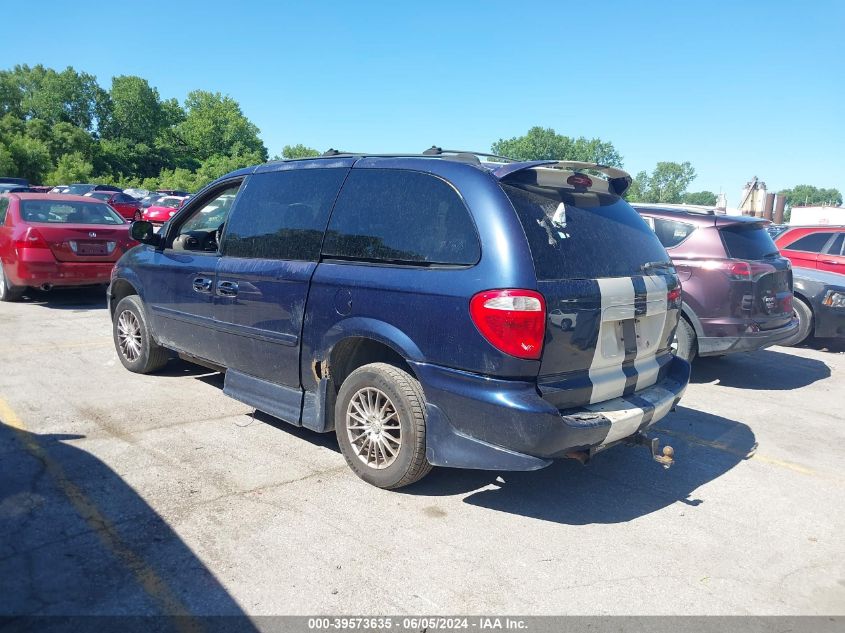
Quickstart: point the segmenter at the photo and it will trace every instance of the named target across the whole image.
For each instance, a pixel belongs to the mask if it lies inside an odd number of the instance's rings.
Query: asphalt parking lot
[[[666,472],[641,448],[616,447],[584,466],[568,460],[536,473],[501,473],[437,469],[419,484],[395,493],[364,485],[346,466],[332,435],[317,435],[264,416],[223,395],[221,375],[178,361],[156,376],[138,376],[123,370],[113,350],[104,296],[98,291],[38,293],[28,302],[0,305],[0,614],[202,614],[845,614],[845,346],[818,341],[799,349],[779,348],[695,364],[692,383],[677,412],[659,423],[657,435],[675,448],[677,464]]]

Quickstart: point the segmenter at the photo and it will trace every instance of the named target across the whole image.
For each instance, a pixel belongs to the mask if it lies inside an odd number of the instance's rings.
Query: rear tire
[[[24,287],[11,285],[5,273],[1,262],[0,264],[0,301],[9,302],[19,301],[23,295],[26,288]]]
[[[405,371],[386,363],[372,363],[356,369],[344,381],[338,394],[335,409],[335,430],[340,448],[350,468],[364,481],[380,488],[393,489],[413,484],[429,473],[432,467],[426,460],[425,453],[426,412],[424,395],[418,382]]]
[[[675,336],[676,356],[688,362],[692,363],[697,354],[697,338],[694,329],[685,318],[681,317],[679,321]]]
[[[158,370],[166,364],[170,356],[169,350],[158,345],[154,340],[151,335],[142,302],[137,295],[130,295],[122,299],[116,306],[113,319],[113,337],[118,357],[126,369],[135,373],[145,374]]]
[[[804,342],[809,336],[812,331],[814,323],[814,319],[812,311],[809,305],[797,297],[794,297],[793,304],[794,313],[798,320],[798,330],[793,336],[780,343],[781,346],[796,346]]]

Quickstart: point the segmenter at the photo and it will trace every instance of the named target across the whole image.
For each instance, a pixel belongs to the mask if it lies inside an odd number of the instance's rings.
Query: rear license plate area
[[[76,255],[87,256],[108,255],[106,244],[97,242],[81,242],[77,242]]]

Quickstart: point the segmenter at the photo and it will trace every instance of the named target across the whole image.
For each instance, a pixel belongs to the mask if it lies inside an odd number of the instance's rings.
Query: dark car
[[[845,273],[845,226],[790,226],[775,238],[775,242],[784,257],[789,258],[794,266],[821,270],[841,274]]]
[[[30,182],[24,178],[0,176],[0,184],[7,185],[14,185],[26,188],[30,186]]]
[[[183,190],[167,189],[160,189],[155,192],[163,195],[170,196],[187,197],[191,195],[189,192]]]
[[[83,194],[87,197],[92,197],[107,203],[119,213],[124,218],[128,220],[134,220],[141,219],[141,205],[140,201],[124,193],[120,192],[104,191],[96,190]]]
[[[647,221],[671,257],[683,287],[682,319],[678,327],[677,354],[691,361],[695,356],[722,356],[730,353],[752,351],[780,343],[795,333],[799,324],[793,317],[792,296],[792,274],[789,260],[781,256],[766,229],[769,221],[749,216],[718,215],[712,211],[667,205],[635,204],[635,208]]]
[[[129,225],[105,203],[89,198],[62,195],[21,193],[0,195],[0,301],[14,301],[20,299],[29,285],[48,290],[54,286],[76,286],[108,283],[114,262],[127,250],[136,244],[129,238]]]
[[[0,193],[23,193],[31,191],[30,187],[21,185],[17,183],[12,183],[0,182]]]
[[[81,196],[92,191],[103,191],[122,192],[123,190],[116,186],[105,184],[88,184],[76,183],[74,184],[68,185],[66,191],[61,192],[68,194]]]
[[[845,275],[807,268],[795,267],[793,271],[794,287],[794,310],[799,322],[799,328],[794,336],[781,343],[787,346],[800,344],[809,337],[828,338],[845,336]]]
[[[108,297],[118,358],[129,371],[147,373],[163,366],[173,352],[208,366],[225,368],[224,393],[293,424],[322,432],[334,431],[349,466],[362,478],[378,487],[397,488],[419,480],[433,465],[500,470],[535,470],[565,456],[583,461],[622,440],[656,447],[643,433],[676,406],[689,380],[689,364],[670,351],[680,309],[680,286],[668,256],[647,225],[620,196],[631,182],[625,171],[590,164],[548,161],[487,163],[470,154],[440,152],[428,155],[381,156],[340,154],[320,158],[276,162],[230,173],[199,192],[156,234],[148,221],[135,222],[131,233],[145,244],[124,256],[115,268]],[[670,464],[669,453],[655,459]]]

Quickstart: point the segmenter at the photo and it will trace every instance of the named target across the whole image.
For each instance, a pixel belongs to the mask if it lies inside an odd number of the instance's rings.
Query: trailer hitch
[[[631,440],[633,444],[645,446],[649,448],[653,459],[667,469],[674,464],[674,450],[671,446],[667,445],[663,447],[662,451],[659,450],[659,438],[649,438],[645,433],[639,432],[633,436]]]

